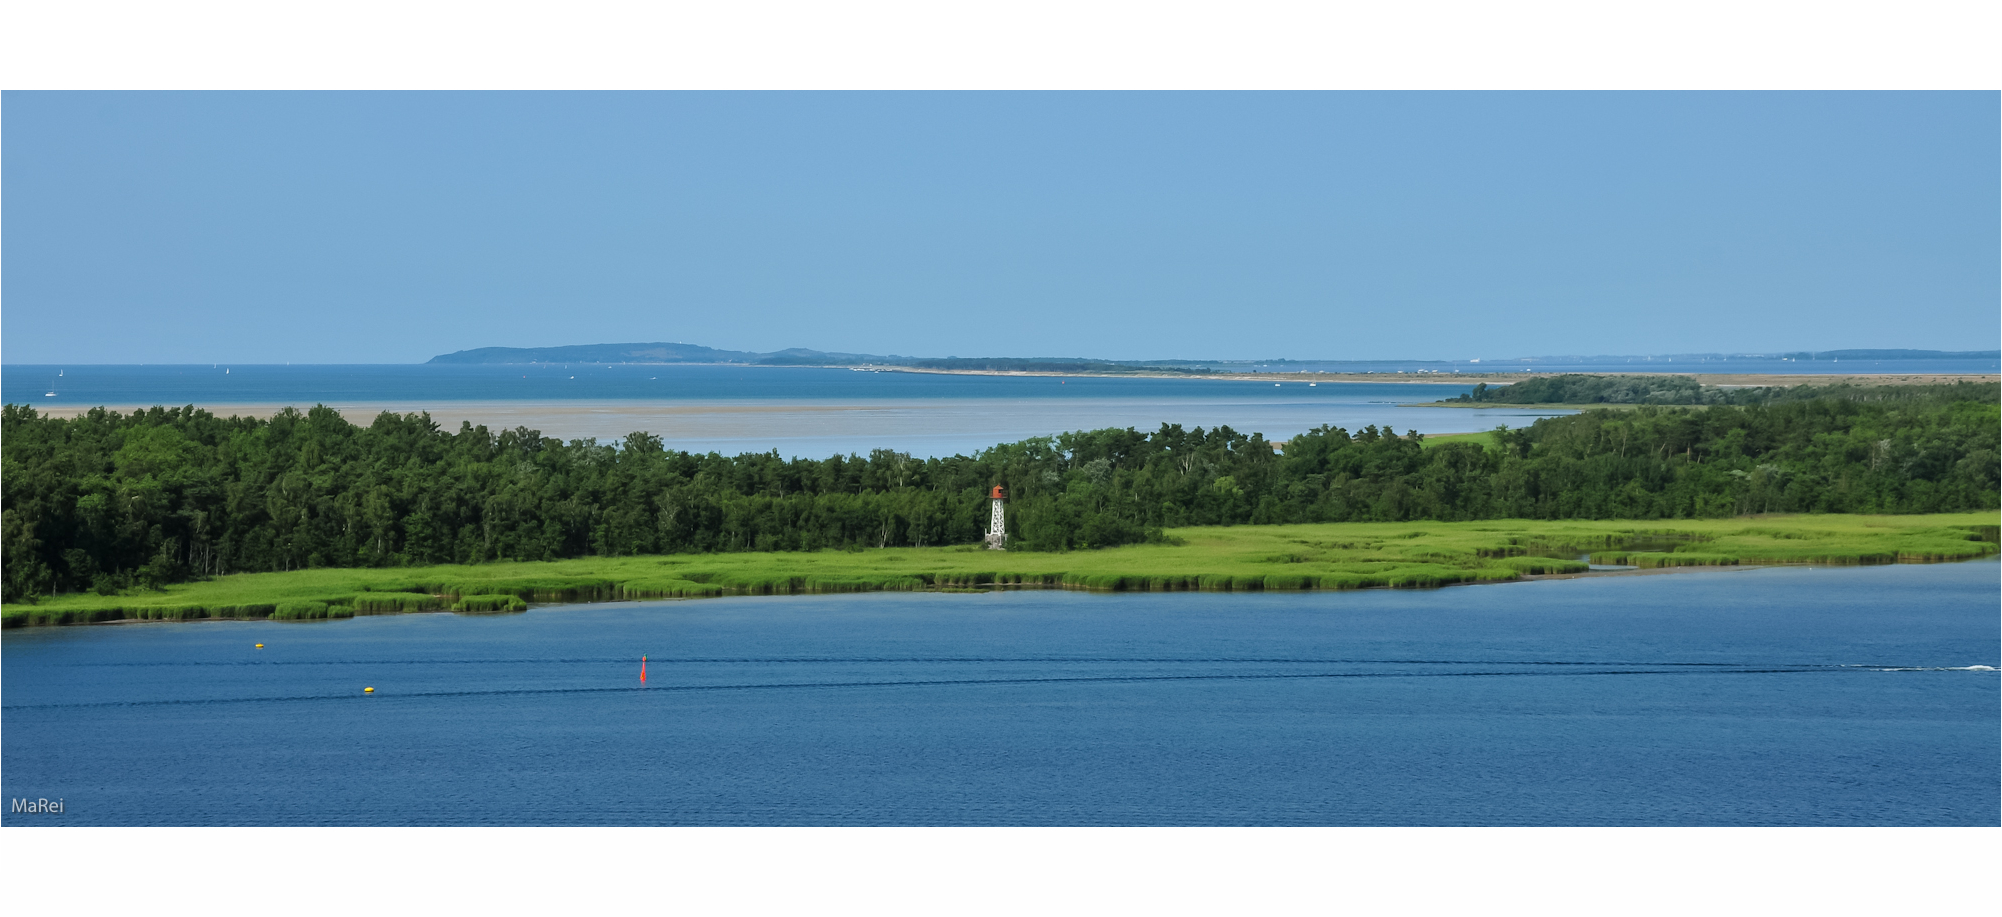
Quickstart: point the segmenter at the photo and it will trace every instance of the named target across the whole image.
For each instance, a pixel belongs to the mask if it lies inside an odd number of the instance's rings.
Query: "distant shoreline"
[[[1783,386],[1838,383],[1892,385],[1946,384],[1959,381],[1980,382],[2002,382],[2002,374],[1944,373],[1828,374],[1766,374],[1645,371],[1637,372],[1516,371],[1500,372],[1383,372],[1345,373],[1316,372],[1216,373],[1211,374],[1146,372],[1110,373],[1021,371],[955,370],[884,366],[866,368],[829,366],[859,371],[959,375],[1113,378],[1156,378],[1275,382],[1384,383],[1473,385],[1478,383],[1505,384],[1531,379],[1568,375],[1617,376],[1687,376],[1708,385],[1731,387]]]

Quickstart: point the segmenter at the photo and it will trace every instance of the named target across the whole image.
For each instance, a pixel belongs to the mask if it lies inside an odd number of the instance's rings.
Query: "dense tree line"
[[[1492,446],[1455,442],[1426,446],[1419,435],[1323,427],[1292,438],[1281,453],[1256,434],[1165,425],[1152,434],[1113,428],[1000,445],[973,455],[928,460],[892,452],[791,461],[772,453],[729,456],[668,451],[657,437],[635,433],[619,446],[545,438],[530,430],[440,429],[425,415],[384,414],[362,427],[323,407],[261,419],[217,417],[192,407],[50,419],[25,406],[4,407],[1,530],[6,601],[86,588],[108,591],[234,572],[657,553],[921,546],[979,542],[987,520],[986,491],[997,483],[1010,489],[1012,549],[1065,550],[1144,541],[1173,525],[1504,518],[1685,518],[1768,512],[1914,513],[1998,508],[1998,406],[1994,399],[1887,403],[1826,398],[1760,406],[1596,411],[1496,432]]]
[[[1534,404],[1707,405],[1765,405],[1833,398],[1857,402],[1919,404],[1943,404],[1961,401],[1995,401],[2002,397],[2002,384],[1965,382],[1929,385],[1860,385],[1850,384],[1738,387],[1704,386],[1691,376],[1569,374],[1534,378],[1502,386],[1476,385],[1472,391],[1446,401],[1457,403]]]

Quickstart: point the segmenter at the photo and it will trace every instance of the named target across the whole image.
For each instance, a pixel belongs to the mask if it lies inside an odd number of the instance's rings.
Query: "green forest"
[[[1281,453],[1257,434],[1166,425],[1151,433],[1111,428],[1000,445],[973,455],[929,460],[889,451],[812,460],[682,453],[641,432],[616,445],[546,438],[531,430],[441,429],[426,415],[385,413],[358,427],[324,406],[265,419],[222,417],[189,407],[55,419],[9,404],[0,425],[5,602],[87,590],[105,594],[229,573],[652,554],[916,547],[979,542],[987,520],[989,487],[1009,489],[1011,550],[1064,551],[1161,540],[1163,527],[1309,522],[1717,518],[1761,512],[1930,513],[1998,508],[1998,404],[1991,385],[1914,398],[1821,397],[1764,404],[1593,411],[1493,433],[1491,445],[1456,441],[1426,447],[1420,434],[1322,427],[1290,438]]]

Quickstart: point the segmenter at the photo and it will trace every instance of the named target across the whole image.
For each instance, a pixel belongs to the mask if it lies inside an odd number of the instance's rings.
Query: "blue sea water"
[[[1753,570],[1557,580],[1419,591],[1285,594],[1085,594],[1059,591],[775,597],[539,608],[514,616],[411,615],[324,623],[222,622],[12,630],[0,642],[4,795],[63,800],[62,815],[6,814],[6,825],[88,824],[153,825],[1998,825],[2001,706],[1998,665],[1998,564],[1994,560],[1950,565]]]

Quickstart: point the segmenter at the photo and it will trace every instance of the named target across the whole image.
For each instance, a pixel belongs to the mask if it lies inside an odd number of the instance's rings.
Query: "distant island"
[[[484,347],[435,356],[428,364],[669,364],[686,363],[770,366],[838,366],[944,372],[1120,375],[1127,374],[1205,375],[1247,372],[1250,366],[1269,372],[1291,372],[1338,363],[1366,364],[1384,361],[1250,360],[1163,360],[1129,361],[1079,357],[923,357],[835,352],[793,348],[770,352],[734,351],[678,342],[592,344],[529,348]],[[1855,349],[1834,351],[1743,354],[1682,354],[1649,356],[1558,356],[1479,361],[1406,361],[1467,370],[1495,369],[1534,372],[1537,364],[1629,362],[1661,372],[1660,363],[1705,363],[1753,360],[1801,362],[1895,360],[1908,361],[2002,359],[2002,350],[1959,352],[1894,349]]]

